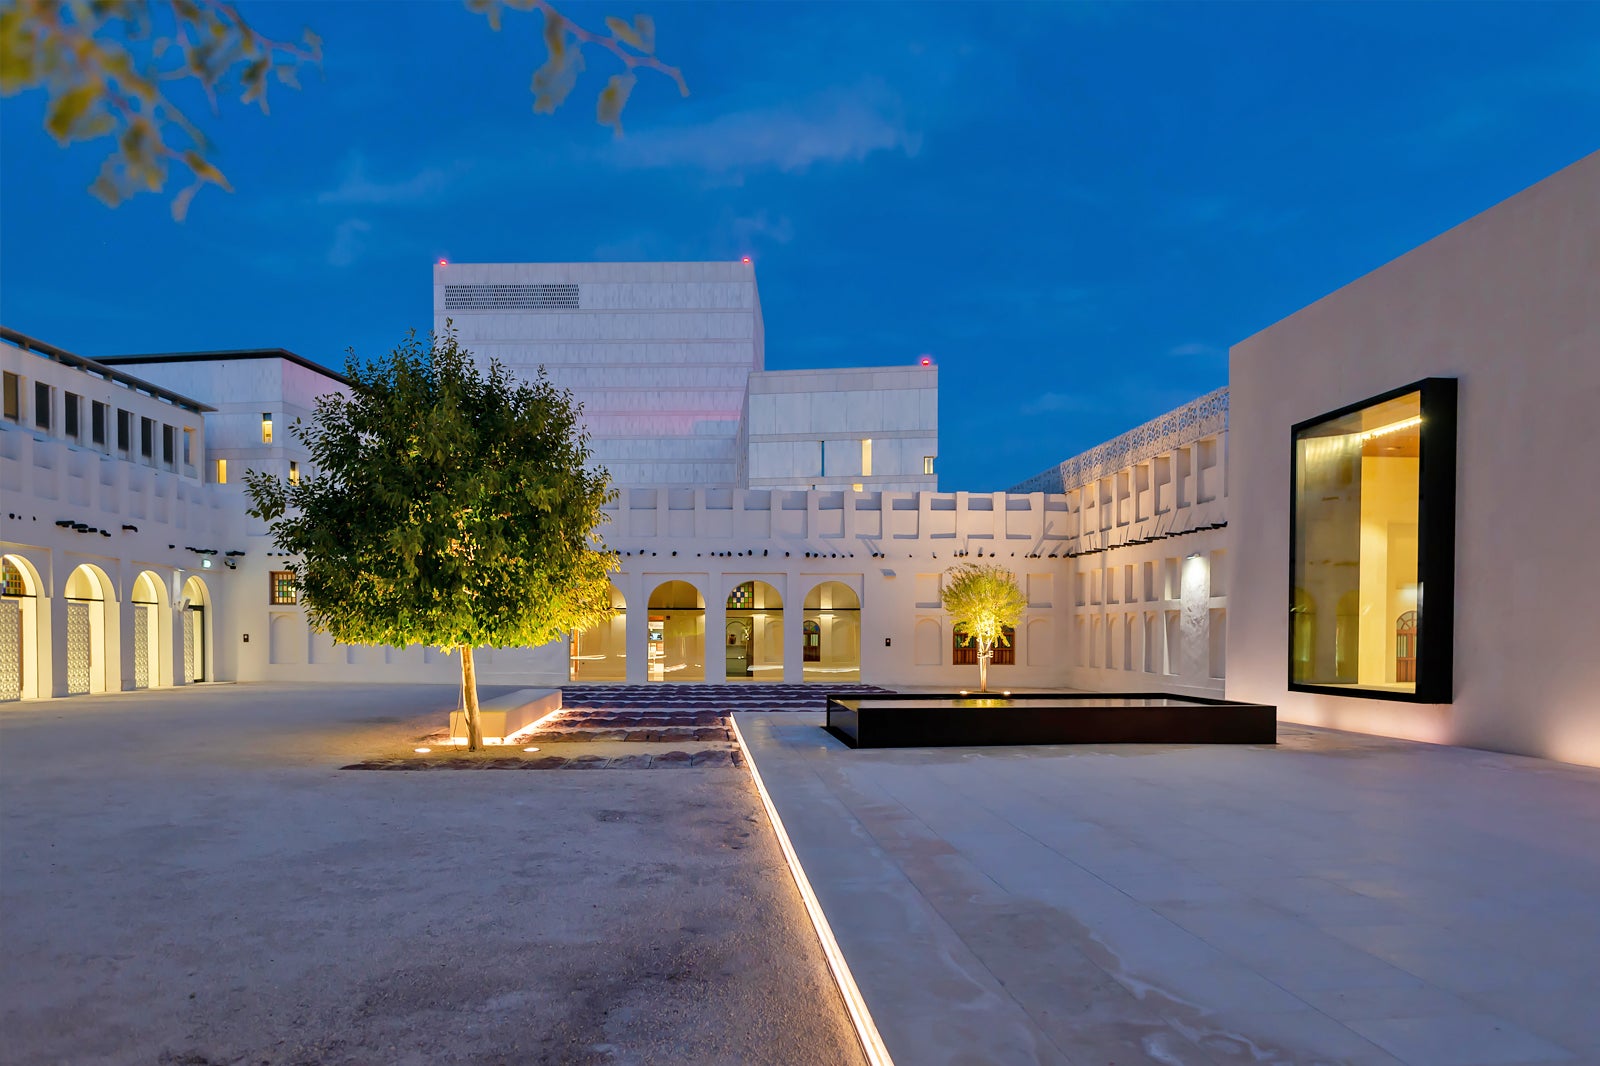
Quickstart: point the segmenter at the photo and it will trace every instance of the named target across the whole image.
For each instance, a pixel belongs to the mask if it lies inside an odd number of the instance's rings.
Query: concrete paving
[[[858,1063],[864,1060],[803,908],[745,770],[728,767],[523,773],[340,771],[359,759],[407,756],[457,700],[453,686],[217,686],[0,706],[0,1063],[322,1066],[457,1063]]]
[[[1517,757],[1284,726],[1277,747],[1133,746],[852,751],[821,731],[821,714],[734,716],[891,1054],[900,1064],[1320,1064],[1486,1066],[1554,1062],[1600,1064],[1600,906],[1600,771]]]

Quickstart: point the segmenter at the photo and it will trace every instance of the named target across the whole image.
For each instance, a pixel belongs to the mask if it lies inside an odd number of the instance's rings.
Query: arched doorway
[[[626,602],[620,591],[614,585],[609,586],[611,613],[605,620],[587,629],[575,631],[571,634],[569,680],[574,681],[624,681],[626,677],[625,643],[626,627]]]
[[[703,681],[705,676],[705,620],[704,601],[698,589],[692,583],[672,579],[658,586],[648,598],[648,639],[647,678],[651,681]]]
[[[727,597],[724,642],[727,678],[731,681],[751,680],[777,682],[783,679],[783,601],[775,587],[765,582],[752,580],[737,585]]]
[[[0,556],[0,702],[39,697],[38,644],[38,608],[40,581],[32,566],[19,556]]]
[[[171,684],[171,652],[172,630],[165,586],[160,576],[152,571],[143,571],[136,578],[130,599],[133,607],[134,688],[141,689]]]
[[[803,600],[804,651],[803,678],[807,681],[855,681],[860,679],[860,599],[852,588],[840,581],[826,581],[813,588]]]
[[[183,683],[202,682],[208,680],[209,644],[209,595],[205,583],[197,576],[191,576],[185,581],[181,592],[183,648]]]
[[[1414,609],[1400,615],[1397,621],[1396,634],[1396,648],[1395,681],[1401,683],[1414,683],[1416,678],[1418,623],[1418,614]]]
[[[112,584],[105,572],[90,564],[81,564],[70,573],[64,589],[67,613],[67,658],[66,694],[73,695],[115,691],[118,679],[110,652],[112,645],[110,627],[116,619],[115,598]]]

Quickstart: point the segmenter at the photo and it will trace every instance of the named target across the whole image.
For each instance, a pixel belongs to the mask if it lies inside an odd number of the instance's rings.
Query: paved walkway
[[[1489,1066],[1547,1062],[1600,1063],[1600,772],[1536,760],[1285,726],[1278,747],[1138,747],[851,751],[820,730],[821,714],[737,714],[736,720],[891,1053],[902,1066],[983,1063],[1330,1063]]]

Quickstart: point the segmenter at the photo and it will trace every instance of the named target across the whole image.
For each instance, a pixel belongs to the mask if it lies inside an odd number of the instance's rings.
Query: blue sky
[[[540,60],[537,17],[511,14],[499,35],[458,4],[285,4],[240,0],[240,11],[266,33],[290,37],[309,24],[325,39],[324,76],[273,94],[270,117],[228,101],[205,123],[236,192],[204,191],[181,226],[156,195],[109,210],[85,194],[103,150],[93,145],[61,150],[40,129],[40,93],[0,101],[0,320],[90,357],[125,352],[280,346],[338,366],[347,347],[373,356],[430,321],[430,262],[755,258],[771,368],[909,363],[928,352],[941,364],[941,488],[1000,489],[1226,381],[1226,347],[1600,146],[1600,4],[760,4],[563,7],[584,22],[646,10],[656,18],[660,53],[685,71],[692,95],[682,100],[666,78],[642,76],[619,141],[593,122],[593,98],[614,65],[598,52],[568,106],[553,117],[532,114],[528,79]]]

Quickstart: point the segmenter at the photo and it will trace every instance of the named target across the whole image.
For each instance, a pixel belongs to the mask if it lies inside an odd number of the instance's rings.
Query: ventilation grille
[[[473,285],[445,285],[445,310],[516,310],[579,309],[579,286],[575,284],[477,284]]]

